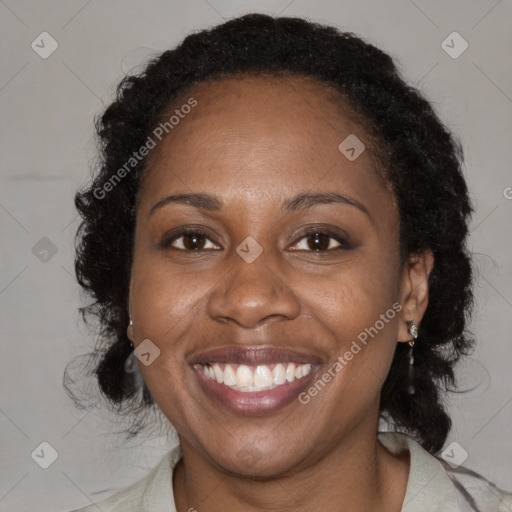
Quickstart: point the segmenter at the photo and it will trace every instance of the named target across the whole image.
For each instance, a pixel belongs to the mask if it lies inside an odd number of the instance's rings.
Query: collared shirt
[[[512,495],[501,490],[476,473],[460,468],[454,469],[444,461],[430,454],[411,438],[404,434],[395,432],[379,432],[378,441],[391,452],[396,454],[406,451],[410,453],[410,469],[406,492],[402,507],[402,512],[512,512]],[[149,512],[176,512],[172,483],[173,470],[182,456],[180,445],[176,446],[165,455],[159,464],[144,477],[125,489],[102,501],[79,509],[72,512]]]

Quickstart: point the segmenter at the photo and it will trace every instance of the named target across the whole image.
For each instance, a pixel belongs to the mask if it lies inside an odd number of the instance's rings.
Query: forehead
[[[372,151],[373,144],[340,94],[329,85],[308,77],[286,76],[281,77],[241,75],[197,84],[173,103],[163,117],[167,119],[192,97],[198,104],[186,115],[182,113],[179,123],[159,142],[149,156],[145,173],[144,190],[154,195],[159,192],[186,191],[202,189],[214,193],[239,195],[253,191],[251,198],[278,195],[286,195],[313,189],[340,187],[357,195],[365,189],[366,194],[387,192],[387,185],[377,169],[378,165]],[[359,140],[365,145],[364,151],[354,160],[349,160],[339,147],[348,137],[348,141]]]

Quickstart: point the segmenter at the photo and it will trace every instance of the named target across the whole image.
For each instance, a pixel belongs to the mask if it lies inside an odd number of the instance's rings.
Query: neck
[[[186,443],[182,443],[183,456],[174,471],[174,494],[178,512],[185,512],[191,509],[224,512],[240,510],[245,512],[270,511],[296,512],[298,504],[303,510],[341,511],[370,511],[397,512],[401,510],[408,478],[409,466],[408,455],[396,456],[391,454],[377,441],[375,428],[363,436],[359,428],[327,453],[321,459],[296,471],[272,479],[256,480],[230,474],[206,462],[205,457],[194,450]]]

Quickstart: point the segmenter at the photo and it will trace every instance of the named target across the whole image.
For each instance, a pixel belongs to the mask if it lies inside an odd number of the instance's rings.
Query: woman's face
[[[230,472],[260,476],[276,476],[312,463],[334,452],[339,445],[354,447],[376,434],[380,391],[389,369],[397,339],[408,339],[404,319],[421,320],[411,293],[411,272],[399,266],[398,213],[391,193],[377,173],[365,132],[347,116],[339,101],[334,104],[326,87],[309,79],[240,77],[196,85],[182,103],[192,96],[198,103],[151,152],[138,208],[131,287],[135,346],[145,353],[139,364],[146,383],[162,411],[177,429],[184,450]],[[365,150],[354,142],[354,136],[367,145]]]

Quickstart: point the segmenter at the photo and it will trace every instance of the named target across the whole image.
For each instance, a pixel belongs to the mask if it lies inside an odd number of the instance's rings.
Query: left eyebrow
[[[299,209],[307,209],[320,204],[339,203],[353,206],[357,208],[367,215],[371,219],[371,215],[365,206],[361,203],[353,198],[351,198],[336,192],[325,192],[321,193],[307,193],[299,194],[284,202],[282,206],[282,210],[287,211],[295,211]]]
[[[320,193],[300,193],[283,202],[281,208],[283,212],[288,212],[311,208],[317,205],[335,203],[353,206],[357,208],[368,216],[373,223],[373,221],[369,212],[365,206],[355,199],[335,192],[322,192]],[[148,217],[152,215],[156,210],[172,203],[177,203],[186,204],[204,210],[216,212],[222,210],[223,202],[219,197],[210,194],[202,193],[179,193],[172,194],[158,201],[150,210]]]

